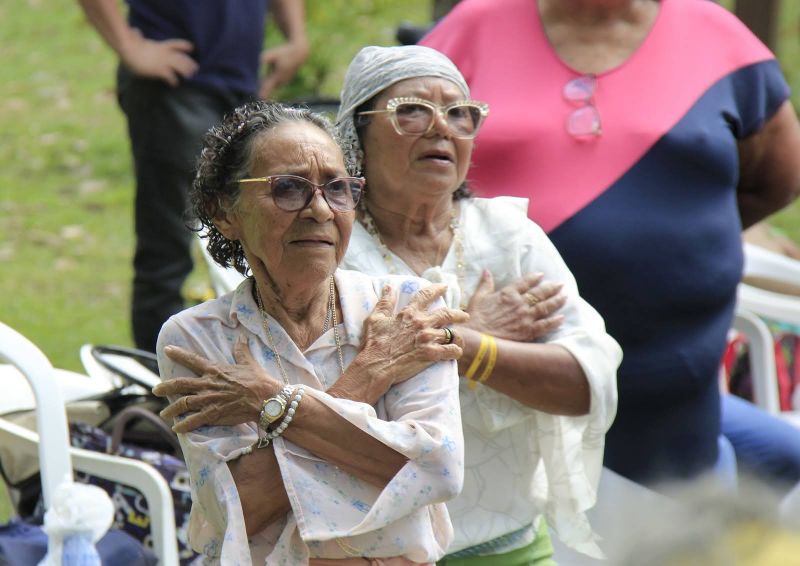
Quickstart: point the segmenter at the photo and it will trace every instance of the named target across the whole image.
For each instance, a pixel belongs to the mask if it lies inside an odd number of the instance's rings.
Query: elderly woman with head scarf
[[[166,380],[153,391],[173,401],[162,414],[174,418],[190,471],[193,504],[189,535],[193,548],[204,553],[205,563],[290,565],[361,564],[409,565],[430,563],[441,557],[453,536],[443,502],[459,492],[463,476],[463,449],[455,361],[462,351],[448,325],[466,320],[467,315],[442,305],[443,288],[409,275],[378,277],[337,269],[348,243],[364,179],[347,176],[342,153],[326,120],[308,112],[257,101],[239,108],[207,134],[192,195],[195,212],[209,234],[209,253],[219,263],[252,274],[233,292],[172,316],[160,332],[158,347],[161,374]]]
[[[464,183],[476,134],[489,108],[471,99],[464,78],[448,58],[427,47],[367,47],[357,54],[346,73],[337,123],[350,172],[366,177],[366,190],[343,265],[366,273],[416,275],[448,285],[447,300],[451,308],[462,306],[471,317],[453,328],[465,340],[464,354],[459,361],[461,408],[465,439],[465,480],[463,492],[447,504],[456,535],[443,564],[551,564],[552,549],[542,514],[567,544],[591,554],[600,553],[584,512],[593,505],[602,463],[604,434],[614,418],[616,406],[615,372],[622,357],[617,343],[606,333],[602,318],[580,297],[573,276],[541,229],[526,218],[527,200],[511,198],[481,199],[471,197]]]

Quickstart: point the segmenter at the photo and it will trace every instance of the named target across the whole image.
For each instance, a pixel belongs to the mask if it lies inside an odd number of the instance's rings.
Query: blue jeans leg
[[[780,491],[787,491],[800,480],[800,429],[738,397],[727,394],[722,396],[722,432],[733,444],[740,470],[740,475],[751,475]]]

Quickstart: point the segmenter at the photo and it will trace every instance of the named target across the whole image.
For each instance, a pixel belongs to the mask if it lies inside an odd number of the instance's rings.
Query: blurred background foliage
[[[279,90],[276,97],[283,100],[310,98],[338,98],[345,70],[350,61],[359,49],[365,45],[396,45],[395,36],[396,28],[401,21],[409,21],[422,25],[429,24],[432,12],[431,0],[414,0],[399,2],[395,0],[330,0],[320,1],[306,0],[306,12],[308,24],[307,30],[311,46],[311,55],[292,82]],[[280,34],[271,23],[267,33],[267,46],[280,42]]]

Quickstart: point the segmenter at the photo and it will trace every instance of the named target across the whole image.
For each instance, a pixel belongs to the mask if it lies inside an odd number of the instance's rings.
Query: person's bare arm
[[[285,43],[264,51],[261,56],[261,64],[267,69],[261,82],[259,96],[264,99],[269,98],[273,91],[290,80],[309,56],[310,48],[306,33],[304,0],[272,0],[271,5],[271,10],[277,26],[286,39]]]
[[[458,309],[441,308],[430,311],[430,306],[446,292],[446,285],[434,284],[420,289],[404,308],[395,313],[396,300],[392,287],[386,286],[374,309],[365,320],[359,352],[334,385],[327,390],[328,395],[374,405],[393,385],[409,379],[438,361],[457,360],[462,354],[462,340],[457,334],[453,343],[444,344],[442,327],[467,321],[470,315]],[[282,387],[253,359],[247,343],[241,341],[234,346],[235,363],[231,365],[216,363],[188,350],[170,345],[163,347],[167,358],[191,370],[197,377],[176,377],[163,381],[152,389],[154,394],[163,397],[179,397],[160,413],[166,419],[184,416],[173,428],[177,432],[188,432],[205,425],[235,425],[254,421],[253,408],[260,410],[263,400],[275,395]]]
[[[800,195],[800,124],[791,103],[788,99],[760,131],[738,142],[738,147],[740,166],[740,177],[737,189],[738,204],[743,228],[747,228],[773,213],[788,205]]]
[[[124,17],[117,0],[78,0],[88,20],[106,42],[118,55],[126,50],[132,31]]]
[[[124,17],[117,0],[78,0],[88,20],[110,47],[117,53],[121,62],[135,74],[140,76],[162,80],[172,86],[177,86],[180,79],[193,75],[198,69],[197,63],[188,55],[193,49],[192,43],[184,39],[170,39],[163,41],[155,41],[144,38],[139,31],[130,27]]]
[[[464,376],[478,352],[481,344],[481,332],[496,338],[497,352],[496,364],[486,385],[532,408],[553,414],[573,416],[587,414],[590,408],[590,387],[582,368],[568,350],[559,345],[533,342],[563,325],[564,316],[560,313],[566,302],[561,285],[543,279],[541,274],[528,275],[496,291],[491,274],[486,271],[467,308],[471,319],[457,327],[464,340],[464,353],[458,362],[460,375]],[[483,361],[475,376],[480,375],[487,362]]]
[[[590,387],[585,374],[577,361],[568,350],[559,345],[520,342],[496,338],[497,348],[496,364],[490,378],[484,384],[532,408],[552,414],[574,416],[587,414],[590,409]],[[468,329],[462,332],[464,339],[464,354],[459,361],[459,374],[463,376],[477,353],[481,340],[479,331]]]
[[[276,456],[273,449],[269,447],[238,458],[227,463],[232,475],[238,491],[243,513],[247,535],[252,536],[286,515],[292,508],[282,478]]]
[[[379,488],[384,488],[408,461],[404,456],[345,420],[328,407],[307,393],[304,397],[283,437],[303,447],[327,462]],[[255,534],[286,514],[290,509],[290,504],[274,452],[271,445],[231,462],[229,466],[240,495],[248,535]]]
[[[233,426],[244,423],[258,422],[264,400],[278,395],[283,385],[263,369],[253,357],[246,340],[239,340],[234,347],[235,365],[217,364],[199,355],[177,347],[166,347],[164,351],[171,360],[195,373],[198,377],[175,378],[162,381],[153,388],[154,394],[165,397],[181,396],[160,412],[161,416],[167,420],[183,416],[174,423],[173,430],[184,434],[203,426]],[[375,485],[382,486],[402,467],[403,457],[349,422],[307,393],[304,397],[285,436],[320,457]]]

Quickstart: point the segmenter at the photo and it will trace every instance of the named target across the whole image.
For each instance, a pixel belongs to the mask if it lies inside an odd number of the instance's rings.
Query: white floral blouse
[[[309,558],[344,558],[355,549],[363,556],[378,557],[401,556],[416,562],[432,562],[443,556],[454,535],[444,502],[459,493],[463,480],[463,444],[455,362],[439,362],[407,381],[392,387],[374,406],[329,396],[324,392],[339,378],[340,370],[332,328],[302,353],[272,317],[268,318],[271,331],[291,383],[306,385],[306,395],[312,395],[339,413],[345,419],[407,457],[409,461],[383,489],[376,488],[279,436],[267,449],[275,451],[292,509],[284,520],[278,521],[248,540],[239,495],[227,464],[258,439],[255,422],[233,427],[221,426],[203,427],[190,434],[179,435],[190,473],[193,501],[189,537],[193,547],[204,554],[206,563],[289,565],[305,564]],[[253,356],[276,378],[281,376],[263,329],[259,313],[253,299],[251,280],[246,280],[233,292],[170,317],[162,329],[158,344],[159,362],[162,378],[192,375],[190,371],[173,363],[162,351],[166,345],[178,345],[215,361],[233,363],[233,347],[239,336],[247,336]],[[398,310],[407,304],[413,293],[429,282],[409,276],[375,278],[351,271],[337,270],[335,277],[344,319],[340,329],[345,366],[351,362],[359,350],[363,322],[376,303],[386,282],[391,283],[398,295]]]
[[[531,541],[538,516],[544,512],[550,525],[567,545],[597,557],[601,554],[584,512],[594,505],[602,465],[605,433],[612,423],[617,407],[616,372],[623,355],[617,342],[606,333],[602,317],[580,297],[574,277],[545,233],[527,217],[528,199],[498,197],[493,199],[474,198],[459,201],[459,223],[464,256],[460,259],[457,245],[452,245],[441,266],[428,269],[422,276],[430,281],[449,283],[448,305],[454,308],[466,303],[476,289],[483,270],[491,271],[497,290],[523,276],[541,271],[546,280],[563,283],[568,302],[559,312],[566,316],[562,326],[540,341],[563,346],[575,357],[587,376],[591,391],[590,414],[579,417],[557,416],[531,409],[487,386],[469,390],[462,380],[460,394],[465,440],[465,481],[462,493],[447,504],[456,534],[449,553],[498,539],[505,541],[486,550],[486,554],[509,551]],[[342,267],[376,275],[392,272],[410,275],[414,273],[397,255],[384,256],[386,250],[357,222]]]

